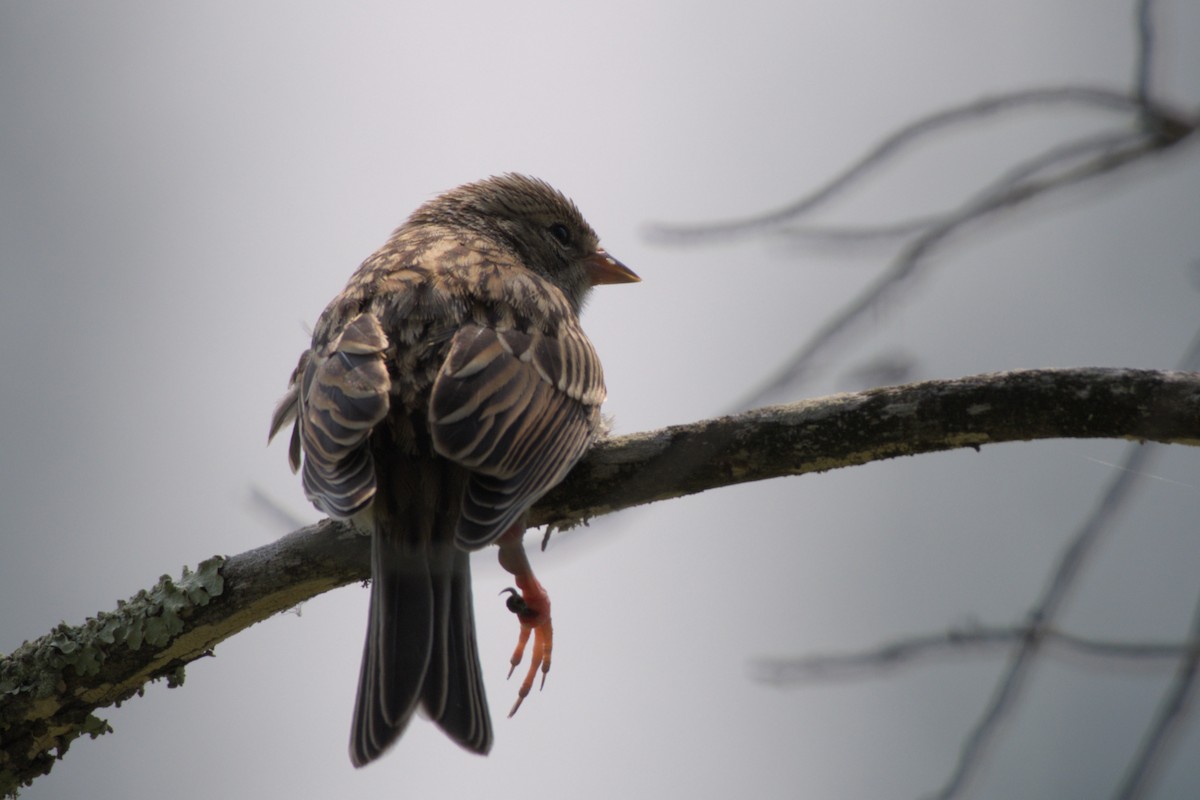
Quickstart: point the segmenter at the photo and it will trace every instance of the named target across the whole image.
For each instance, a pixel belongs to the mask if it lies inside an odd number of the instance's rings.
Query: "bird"
[[[494,739],[476,643],[469,553],[498,543],[499,560],[516,581],[506,602],[521,624],[509,671],[511,678],[532,635],[529,667],[509,716],[520,707],[540,669],[543,685],[550,666],[553,634],[549,596],[534,575],[521,543],[529,507],[562,480],[603,431],[600,410],[606,394],[600,360],[578,319],[592,286],[640,281],[639,276],[600,247],[598,236],[571,200],[543,180],[510,173],[459,186],[419,206],[357,270],[320,316],[271,420],[268,441],[291,422],[288,460],[310,502],[332,518],[348,521],[371,538],[370,608],[351,732],[350,759],[357,768],[374,761],[401,736],[417,707],[463,749],[485,755]]]

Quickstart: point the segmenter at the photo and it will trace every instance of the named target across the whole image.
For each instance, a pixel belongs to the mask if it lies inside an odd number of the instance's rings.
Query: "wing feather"
[[[578,325],[563,325],[557,336],[468,324],[456,334],[432,388],[428,419],[436,452],[472,470],[464,497],[456,541],[471,550],[491,542],[568,473],[594,440],[599,426],[599,407],[605,396],[600,360]]]
[[[390,379],[384,359],[388,341],[377,319],[364,312],[351,320],[323,356],[311,350],[301,362],[296,383],[296,431],[293,435],[293,449],[300,443],[304,452],[302,483],[308,498],[324,512],[335,518],[348,518],[368,505],[374,497],[376,486],[375,472],[368,440],[373,428],[386,417],[390,406]],[[276,414],[278,420],[289,412],[282,410]]]

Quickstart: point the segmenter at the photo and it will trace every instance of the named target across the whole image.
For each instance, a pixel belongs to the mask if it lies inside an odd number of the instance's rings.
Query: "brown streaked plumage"
[[[600,361],[577,321],[584,298],[594,284],[637,281],[638,277],[599,248],[597,236],[572,203],[544,182],[518,175],[505,175],[462,186],[423,205],[362,265],[318,319],[310,349],[303,354],[271,422],[271,436],[293,421],[289,459],[312,503],[330,516],[350,520],[372,534],[372,582],[369,618],[351,740],[351,759],[357,767],[372,761],[400,736],[418,705],[457,743],[480,754],[491,749],[492,731],[475,643],[468,552],[499,540],[502,565],[514,574],[521,593],[508,601],[521,620],[521,637],[511,663],[514,670],[532,633],[531,664],[513,712],[530,689],[537,670],[549,670],[552,631],[548,597],[533,576],[520,544],[527,508],[561,480],[596,438],[605,391]]]

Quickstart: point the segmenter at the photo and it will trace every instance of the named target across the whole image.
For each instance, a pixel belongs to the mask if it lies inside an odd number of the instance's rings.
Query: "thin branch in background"
[[[1135,4],[1135,20],[1137,41],[1133,85],[1133,96],[1137,103],[1144,108],[1151,105],[1152,65],[1154,50],[1154,36],[1152,14],[1153,0],[1138,0]]]
[[[1068,187],[1094,177],[1109,173],[1157,148],[1157,140],[1140,133],[1121,132],[1107,134],[1056,146],[1019,164],[973,200],[913,241],[874,282],[828,320],[776,371],[735,403],[732,410],[740,410],[758,405],[787,388],[800,385],[814,367],[820,355],[858,322],[864,320],[906,279],[912,276],[934,250],[967,227],[982,221],[990,215],[1028,201],[1039,195]],[[1077,161],[1084,153],[1093,153],[1093,159],[1068,171],[1037,181],[1030,178],[1063,161]]]
[[[1194,647],[1191,652],[1183,654],[1172,682],[1145,734],[1138,752],[1126,772],[1116,796],[1122,800],[1141,796],[1165,760],[1165,753],[1183,722],[1195,691],[1197,670],[1200,665],[1200,650]],[[1188,353],[1181,365],[1182,369],[1200,372],[1200,330],[1189,346]],[[1198,600],[1190,625],[1189,634],[1193,642],[1200,642],[1200,600]]]
[[[1083,565],[1106,530],[1115,518],[1115,513],[1125,502],[1139,483],[1152,455],[1157,453],[1158,447],[1148,444],[1131,446],[1117,473],[1099,501],[1062,554],[1050,580],[1029,615],[1029,626],[1036,630],[1049,625],[1065,599]],[[1024,638],[1014,649],[1006,669],[976,725],[964,740],[952,772],[942,787],[930,796],[942,800],[958,796],[967,785],[983,759],[1006,714],[1015,705],[1042,641],[1037,635]]]
[[[1174,679],[1168,689],[1143,739],[1138,752],[1130,766],[1115,797],[1121,800],[1130,800],[1143,795],[1165,758],[1169,745],[1178,733],[1195,692],[1197,671],[1200,666],[1200,648],[1193,647],[1180,661]],[[1189,636],[1193,642],[1200,641],[1200,600],[1197,601],[1189,629]]]
[[[964,216],[971,216],[971,205],[987,206],[989,199],[1011,188],[1042,178],[1041,184],[1030,183],[1030,196],[1041,191],[1056,188],[1061,184],[1089,177],[1104,170],[1106,163],[1128,148],[1137,155],[1152,152],[1154,143],[1146,141],[1143,133],[1136,131],[1120,130],[1105,132],[1055,145],[1015,165],[965,204]]]
[[[1198,331],[1190,344],[1186,353],[1180,364],[1180,369],[1184,371],[1193,372],[1200,371],[1200,331]]]
[[[773,233],[796,242],[841,246],[885,243],[915,237],[889,269],[816,331],[787,361],[729,409],[742,410],[770,400],[785,388],[795,389],[807,378],[822,353],[862,318],[867,318],[904,279],[912,275],[927,254],[966,226],[1005,208],[1022,204],[1043,193],[1072,185],[1179,142],[1195,130],[1196,121],[1151,99],[1149,92],[1154,40],[1151,22],[1151,0],[1137,0],[1136,9],[1138,40],[1133,94],[1089,86],[1052,87],[1019,91],[971,102],[923,116],[888,135],[826,184],[780,209],[737,220],[696,225],[654,225],[647,231],[652,240],[684,244]],[[1056,105],[1075,105],[1133,114],[1141,122],[1134,129],[1074,140],[1053,147],[1022,162],[951,213],[867,226],[817,226],[800,224],[797,220],[861,183],[870,173],[914,144],[933,134],[1005,113]],[[1058,171],[1057,177],[1037,182],[1038,173]]]
[[[863,293],[828,320],[778,370],[738,404],[739,408],[755,405],[781,389],[796,386],[815,366],[816,358],[923,266],[930,254],[956,235],[1006,209],[1025,204],[1038,196],[1106,174],[1180,142],[1196,130],[1197,121],[1152,99],[1154,44],[1151,0],[1134,0],[1137,46],[1132,89],[1126,93],[1080,86],[1037,89],[982,100],[927,115],[893,132],[826,184],[781,209],[743,219],[703,225],[653,227],[649,234],[656,240],[683,244],[758,235],[767,232],[824,243],[909,240],[892,264]],[[1021,162],[955,210],[939,218],[913,219],[856,229],[802,225],[798,219],[843,193],[905,148],[934,133],[1015,110],[1058,104],[1078,104],[1132,113],[1140,124],[1122,131],[1061,143]],[[1134,490],[1157,448],[1139,445],[1130,449],[1091,513],[1076,532],[1031,611],[1025,633],[1017,639],[1005,671],[975,727],[963,741],[953,771],[934,798],[957,797],[969,783],[1008,713],[1014,706],[1055,617],[1102,536]],[[1177,690],[1165,701],[1159,724],[1149,734],[1126,783],[1136,793],[1157,762],[1166,730],[1178,725],[1178,710],[1190,689],[1196,659],[1194,648],[1181,664]],[[1200,334],[1185,362],[1194,363],[1200,350]],[[876,656],[890,660],[907,657],[902,650]],[[932,645],[926,642],[913,645],[914,649]]]
[[[1018,164],[953,213],[912,241],[882,274],[854,299],[842,307],[803,343],[784,364],[731,406],[731,410],[742,410],[768,401],[786,388],[794,389],[803,383],[815,366],[819,357],[857,323],[866,320],[905,279],[911,277],[931,252],[970,226],[988,219],[994,214],[1028,202],[1038,196],[1071,187],[1087,180],[1109,174],[1130,163],[1182,141],[1182,137],[1153,130],[1109,132],[1057,145]],[[1053,169],[1060,170],[1038,181],[1034,178]]]
[[[1104,494],[1061,555],[1050,581],[1029,614],[1030,626],[1037,628],[1048,627],[1101,536],[1148,471],[1147,466],[1152,456],[1162,448],[1148,443],[1131,446]],[[931,796],[943,800],[957,796],[966,786],[981,762],[1005,715],[1015,703],[1041,643],[1040,637],[1032,636],[1023,640],[1016,648],[985,710],[962,745],[953,771],[941,789]],[[1182,370],[1195,370],[1200,364],[1200,332],[1198,330],[1180,364]],[[1152,750],[1146,757],[1148,762],[1156,759]]]
[[[919,360],[903,350],[892,350],[860,362],[840,376],[840,387],[846,391],[864,390],[873,387],[902,384],[912,380]]]
[[[919,233],[943,222],[947,218],[944,213],[876,225],[839,225],[819,226],[790,225],[771,232],[786,241],[808,247],[824,245],[835,245],[841,247],[881,244],[886,245]]]
[[[1030,89],[973,101],[921,117],[887,136],[856,161],[821,187],[782,208],[740,220],[693,225],[653,224],[646,231],[652,241],[674,244],[690,244],[757,234],[767,229],[789,222],[827,203],[909,146],[938,131],[972,122],[980,122],[998,114],[1041,106],[1062,105],[1082,106],[1128,113],[1140,112],[1140,106],[1124,93],[1099,87],[1068,86]]]
[[[1064,170],[1074,161],[1082,162],[1085,158],[1117,149],[1127,144],[1132,145],[1143,137],[1144,133],[1136,131],[1120,131],[1104,133],[1054,146],[1040,154],[1020,162],[992,183],[961,204],[958,210],[872,226],[812,226],[788,225],[770,233],[801,244],[837,244],[842,245],[886,243],[928,231],[933,228],[945,226],[970,215],[972,208],[1001,190],[1055,168]]]
[[[841,654],[821,654],[799,658],[759,659],[752,666],[752,675],[757,680],[780,687],[824,680],[838,680],[878,674],[924,659],[940,657],[948,653],[988,652],[1036,637],[1045,645],[1075,654],[1108,661],[1115,659],[1147,662],[1179,658],[1200,653],[1200,636],[1195,636],[1186,642],[1141,642],[1100,640],[1076,635],[1051,627],[1019,626],[974,626],[902,639],[865,651]]]
[[[251,507],[269,519],[273,525],[284,531],[293,531],[304,527],[309,523],[294,514],[268,495],[258,487],[252,485],[249,490],[248,502]]]

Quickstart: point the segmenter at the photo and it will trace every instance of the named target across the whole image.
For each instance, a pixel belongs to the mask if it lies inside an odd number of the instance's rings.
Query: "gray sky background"
[[[812,252],[755,242],[672,249],[647,241],[647,222],[718,220],[776,207],[826,179],[892,128],[945,105],[1013,89],[1073,82],[1126,87],[1133,62],[1131,3],[1102,1],[743,3],[18,3],[0,4],[0,504],[0,652],[93,613],[215,553],[240,553],[285,533],[249,500],[254,487],[305,520],[317,519],[286,466],[284,445],[265,448],[266,424],[316,316],[353,270],[419,202],[462,182],[509,170],[543,176],[575,199],[611,251],[644,276],[643,284],[598,289],[583,320],[603,359],[619,433],[720,414],[888,263],[886,252]],[[918,664],[883,676],[779,691],[749,679],[752,657],[862,648],[910,633],[1021,620],[1063,544],[1113,476],[1125,444],[1071,441],[996,446],[714,492],[616,515],[559,538],[533,562],[554,601],[556,659],[546,689],[505,720],[516,686],[503,680],[518,626],[496,595],[507,582],[488,551],[475,557],[477,618],[498,742],[487,760],[466,755],[420,720],[382,762],[355,772],[345,754],[368,595],[355,587],[334,592],[240,634],[189,670],[182,690],[159,686],[107,715],[116,733],[81,742],[23,797],[465,797],[917,797],[941,784],[1004,663],[998,654]],[[1044,202],[940,253],[931,272],[882,309],[804,395],[856,388],[849,376],[862,362],[899,352],[917,360],[913,378],[954,376],[1009,368],[1094,365],[1173,367],[1196,332],[1200,160],[1194,147]],[[1106,668],[1067,659],[1043,661],[975,787],[976,798],[1106,796],[1125,767],[1172,670]],[[1184,635],[1200,572],[1200,452],[1164,447],[1064,612],[1063,627],[1100,638],[1176,639]],[[1038,113],[926,144],[823,220],[880,222],[946,208],[1024,154],[1116,121],[1099,113]],[[1200,96],[1200,14],[1194,3],[1160,2],[1161,88],[1166,98],[1194,109]],[[1158,784],[1157,797],[1183,797],[1200,779],[1200,730],[1190,726]]]

